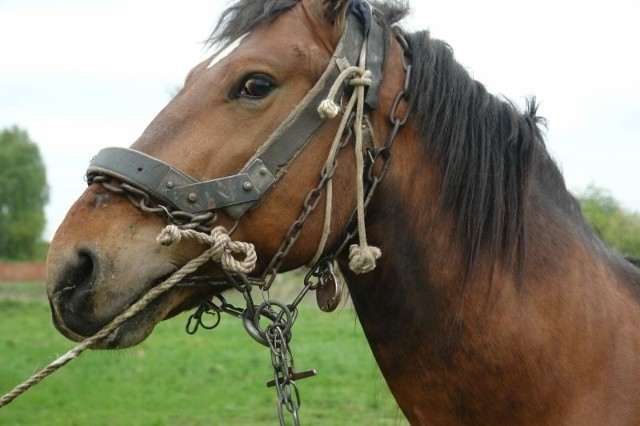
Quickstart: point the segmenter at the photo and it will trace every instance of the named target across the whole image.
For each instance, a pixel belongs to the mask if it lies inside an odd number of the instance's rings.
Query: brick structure
[[[0,281],[45,281],[45,263],[0,263]]]

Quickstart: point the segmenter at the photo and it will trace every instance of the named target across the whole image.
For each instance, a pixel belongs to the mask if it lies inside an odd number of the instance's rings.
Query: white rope
[[[210,235],[190,229],[181,229],[174,225],[169,225],[157,236],[157,242],[165,246],[169,246],[179,243],[183,238],[195,240],[204,245],[210,245],[210,256],[213,261],[220,264],[226,271],[248,274],[256,267],[257,255],[253,244],[231,240],[227,230],[221,226],[216,227],[212,230]],[[240,254],[245,256],[243,260],[239,260],[234,257],[234,254]]]
[[[183,238],[192,239],[211,246],[204,253],[189,262],[163,282],[153,288],[141,298],[94,335],[84,340],[78,345],[45,367],[40,371],[5,395],[0,398],[0,408],[5,406],[32,387],[77,357],[83,352],[109,336],[114,331],[128,320],[140,312],[161,295],[165,293],[190,274],[194,272],[201,266],[211,260],[221,263],[222,267],[231,272],[249,273],[255,266],[257,258],[253,244],[232,241],[224,227],[215,227],[210,236],[206,234],[191,230],[181,230],[173,225],[168,225],[157,237],[158,244],[169,245],[178,243]],[[233,253],[245,255],[245,259],[238,261],[233,257]]]
[[[342,118],[341,122],[335,136],[325,163],[323,167],[323,174],[328,174],[333,173],[331,169],[335,167],[335,161],[341,141],[347,126],[351,112],[355,106],[356,101],[355,97],[352,97],[345,108],[345,113]],[[321,257],[325,248],[331,229],[332,206],[333,196],[333,191],[332,178],[327,181],[326,191],[325,214],[323,228],[321,238],[315,254],[312,259],[308,264],[310,266],[314,265]],[[324,101],[330,101],[328,99]]]
[[[318,114],[325,119],[331,119],[337,116],[341,109],[335,102],[337,91],[347,78],[352,77],[350,83],[354,88],[354,92],[345,109],[342,121],[330,150],[330,151],[322,173],[326,173],[329,168],[334,166],[336,155],[350,115],[355,107],[356,115],[354,124],[356,165],[356,196],[359,244],[351,245],[349,255],[349,266],[352,271],[358,274],[366,273],[375,269],[376,261],[381,255],[381,249],[368,245],[366,237],[364,202],[364,163],[362,126],[364,115],[364,108],[365,88],[371,85],[371,72],[363,68],[366,61],[366,42],[362,49],[359,62],[361,66],[352,66],[341,72],[331,89],[327,98],[318,106]],[[320,242],[315,254],[312,259],[311,264],[317,262],[325,248],[328,237],[331,231],[332,201],[332,179],[330,178],[327,183],[324,225]]]
[[[349,267],[354,273],[359,274],[367,273],[375,269],[376,261],[381,255],[381,250],[377,247],[368,245],[366,235],[364,201],[364,168],[363,147],[362,124],[364,113],[364,94],[365,87],[361,85],[354,89],[358,91],[355,130],[355,138],[356,144],[355,148],[356,162],[356,192],[359,246],[355,244],[350,246],[349,257]]]
[[[335,102],[335,98],[340,87],[348,78],[353,78],[350,83],[355,86],[357,85],[352,83],[355,81],[363,85],[367,85],[371,84],[370,73],[369,71],[356,66],[351,66],[341,72],[332,86],[326,99],[321,102],[317,109],[321,118],[326,119],[333,119],[340,113],[341,109],[339,105]],[[346,110],[344,115],[348,116]]]

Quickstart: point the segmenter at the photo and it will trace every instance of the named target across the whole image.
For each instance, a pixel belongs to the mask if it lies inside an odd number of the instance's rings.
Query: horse
[[[398,23],[409,13],[408,5],[398,1],[330,0],[238,0],[223,13],[210,41],[216,52],[189,72],[183,87],[129,149],[102,150],[90,164],[87,189],[73,205],[54,236],[47,261],[47,291],[56,328],[69,339],[80,340],[93,334],[145,293],[203,251],[202,244],[189,239],[175,245],[158,245],[155,238],[170,221],[179,231],[190,227],[206,232],[220,225],[235,240],[253,244],[257,258],[245,281],[265,288],[275,274],[326,260],[339,266],[374,357],[397,403],[411,424],[466,425],[628,425],[640,423],[640,271],[593,233],[545,146],[543,124],[534,98],[523,108],[489,92],[454,59],[452,47],[422,31],[407,34]],[[196,273],[220,285],[178,285],[119,327],[99,348],[131,347],[145,339],[157,324],[233,288],[233,273],[210,261]]]

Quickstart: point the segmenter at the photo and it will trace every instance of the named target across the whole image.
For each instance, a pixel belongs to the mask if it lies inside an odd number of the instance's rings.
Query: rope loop
[[[342,71],[333,84],[326,99],[321,102],[317,109],[319,116],[324,119],[333,119],[341,112],[341,108],[335,101],[336,96],[339,88],[348,79],[350,79],[348,84],[354,87],[370,86],[372,84],[371,71],[354,66],[352,66]]]
[[[253,244],[239,241],[233,241],[229,235],[227,229],[221,226],[216,227],[212,230],[210,235],[190,229],[181,229],[175,225],[167,225],[156,238],[157,242],[165,246],[170,246],[178,243],[185,239],[191,239],[210,247],[207,251],[211,259],[215,262],[220,264],[227,272],[232,272],[248,274],[254,269],[257,261],[257,255]],[[236,259],[235,255],[244,255],[244,259]]]

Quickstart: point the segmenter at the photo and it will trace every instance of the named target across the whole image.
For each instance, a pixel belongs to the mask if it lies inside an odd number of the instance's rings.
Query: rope
[[[356,66],[350,66],[341,72],[332,86],[326,99],[321,102],[317,109],[318,112],[321,118],[326,119],[333,119],[340,113],[341,109],[339,105],[335,102],[335,98],[340,87],[348,78],[353,77],[350,83],[351,85],[356,86],[353,82],[358,81],[362,86],[371,84],[370,73],[369,71]],[[345,115],[349,115],[345,110]]]
[[[335,166],[335,161],[340,144],[356,101],[355,97],[352,97],[345,108],[345,112],[335,136],[322,172],[325,175],[331,175]],[[325,216],[322,234],[318,247],[315,254],[312,259],[308,264],[310,266],[314,265],[321,257],[327,242],[331,229],[331,221],[333,194],[332,178],[327,180],[327,190],[325,208]],[[332,98],[327,98],[318,109],[321,116],[323,114],[319,111],[324,107],[322,105],[329,102],[333,103]]]
[[[157,242],[165,246],[168,246],[179,243],[183,238],[189,239],[193,239],[202,244],[212,246],[209,250],[211,259],[215,262],[220,264],[226,271],[248,274],[255,268],[257,257],[253,244],[231,240],[227,230],[221,226],[216,227],[211,231],[211,235],[189,229],[181,229],[174,225],[169,225],[157,236]],[[245,254],[244,260],[238,260],[234,257],[234,254]]]
[[[107,325],[94,335],[84,340],[78,345],[48,365],[29,379],[16,387],[10,392],[0,398],[0,408],[4,407],[26,391],[77,357],[83,352],[108,336],[125,322],[143,310],[153,301],[173,287],[188,275],[194,272],[201,266],[210,260],[221,262],[223,268],[231,272],[249,272],[255,267],[256,255],[253,245],[231,240],[226,230],[222,227],[217,227],[212,231],[211,236],[192,230],[181,230],[174,225],[168,225],[156,239],[160,244],[169,245],[177,243],[183,238],[194,239],[201,243],[212,246],[202,254],[189,262],[159,285],[153,288],[124,312],[115,318]],[[245,254],[245,260],[237,262],[231,253],[240,253]]]
[[[361,52],[359,63],[362,67],[352,66],[341,72],[331,89],[327,98],[318,106],[318,114],[325,119],[333,119],[341,110],[334,100],[339,88],[347,78],[352,77],[349,84],[354,87],[354,94],[350,99],[345,109],[342,121],[333,143],[323,170],[325,172],[334,165],[338,147],[344,133],[348,119],[355,106],[356,114],[354,123],[356,166],[356,195],[359,244],[350,245],[349,260],[349,267],[354,273],[359,274],[367,273],[375,269],[376,261],[381,255],[381,249],[367,244],[366,234],[364,200],[364,163],[362,126],[364,115],[364,108],[365,88],[371,85],[370,71],[363,68],[366,61],[366,42]],[[321,240],[311,263],[316,263],[324,250],[330,232],[332,201],[332,178],[327,181],[327,199],[325,207],[325,218]]]
[[[381,250],[377,247],[368,245],[366,237],[364,202],[364,164],[363,151],[362,122],[364,114],[364,86],[360,85],[355,89],[358,91],[356,117],[355,133],[356,145],[355,149],[356,161],[356,182],[357,198],[356,196],[357,209],[359,245],[354,244],[350,246],[349,259],[349,267],[354,273],[359,274],[367,273],[375,269],[376,261],[381,255]]]

